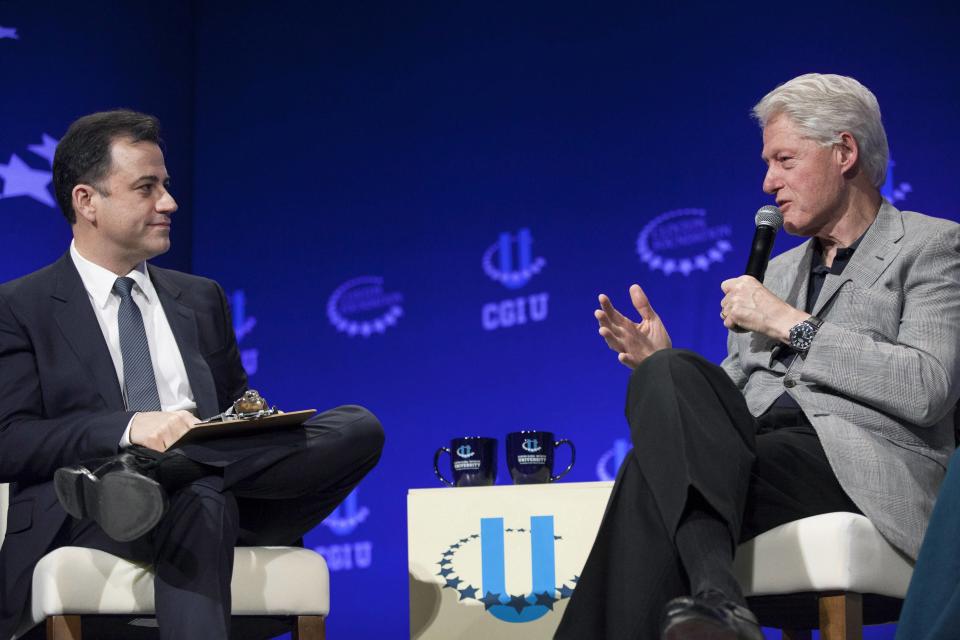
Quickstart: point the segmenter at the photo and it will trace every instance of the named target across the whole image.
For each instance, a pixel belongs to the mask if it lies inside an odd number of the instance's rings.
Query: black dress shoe
[[[686,596],[673,599],[666,605],[661,635],[662,640],[763,640],[763,636],[755,616],[746,608],[737,604],[718,591],[708,591],[692,597]]]
[[[60,503],[69,514],[77,519],[87,517],[97,522],[106,534],[117,541],[126,542],[138,538],[152,530],[163,516],[167,506],[167,493],[154,477],[160,454],[128,450],[118,455],[87,466],[67,467],[56,470],[54,478],[54,485]]]

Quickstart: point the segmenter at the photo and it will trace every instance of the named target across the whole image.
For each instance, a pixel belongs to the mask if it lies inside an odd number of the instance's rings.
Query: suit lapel
[[[125,404],[113,361],[85,288],[69,254],[65,253],[56,263],[56,279],[52,296],[57,302],[54,315],[61,332],[95,385],[108,408],[119,410],[125,410]]]
[[[218,413],[218,405],[214,381],[210,370],[200,351],[198,333],[195,312],[180,301],[182,291],[159,269],[149,266],[150,275],[181,354],[197,407],[197,414],[202,417],[209,417]]]
[[[822,289],[812,311],[814,315],[819,315],[846,282],[850,281],[859,288],[866,288],[874,284],[881,274],[900,251],[901,246],[899,242],[904,233],[900,212],[884,199],[876,220],[868,230],[859,246],[841,275],[827,275]]]

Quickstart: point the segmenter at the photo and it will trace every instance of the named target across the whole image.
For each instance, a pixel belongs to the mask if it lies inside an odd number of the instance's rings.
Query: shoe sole
[[[662,640],[738,640],[738,635],[735,631],[709,619],[697,618],[692,618],[675,623],[663,632]]]
[[[167,505],[166,494],[157,482],[139,474],[127,471],[109,472],[101,480],[78,469],[57,469],[54,480],[55,489],[61,504],[70,515],[76,518],[88,517],[96,521],[107,535],[117,541],[126,542],[136,539],[152,530],[163,516]]]

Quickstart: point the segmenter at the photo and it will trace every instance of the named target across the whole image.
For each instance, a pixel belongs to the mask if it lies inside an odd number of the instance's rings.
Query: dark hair
[[[53,180],[56,197],[61,210],[71,225],[76,223],[76,214],[72,205],[72,191],[77,184],[90,184],[102,193],[107,193],[99,184],[110,172],[112,164],[111,146],[114,141],[121,138],[136,142],[146,141],[161,144],[159,120],[154,116],[124,109],[94,113],[80,118],[73,122],[57,146],[53,164]]]

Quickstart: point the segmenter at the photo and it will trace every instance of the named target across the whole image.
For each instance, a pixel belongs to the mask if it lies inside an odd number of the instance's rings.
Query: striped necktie
[[[160,411],[161,407],[146,334],[141,313],[131,294],[135,281],[128,277],[119,277],[115,283],[112,291],[121,298],[118,316],[119,337],[123,366],[125,393],[127,409],[131,411]]]

